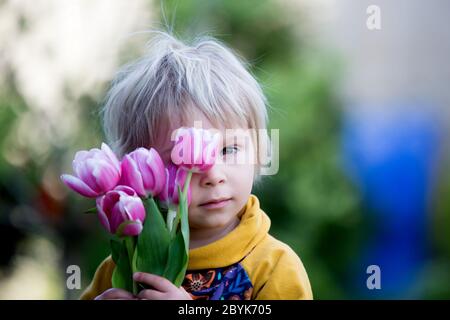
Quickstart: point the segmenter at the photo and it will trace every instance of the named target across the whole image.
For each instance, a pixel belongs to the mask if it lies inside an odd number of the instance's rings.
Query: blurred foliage
[[[162,23],[173,27],[174,33],[184,38],[208,32],[225,42],[250,62],[252,72],[262,84],[270,102],[270,127],[280,129],[280,169],[277,175],[264,177],[263,183],[253,191],[259,196],[263,208],[272,219],[271,233],[291,246],[300,256],[310,277],[315,298],[328,299],[352,297],[347,286],[350,267],[361,248],[361,243],[371,226],[362,216],[364,210],[359,193],[344,174],[340,148],[340,134],[341,118],[339,101],[335,88],[338,81],[341,67],[337,57],[331,53],[318,50],[311,45],[307,36],[302,33],[298,22],[307,18],[300,12],[291,12],[277,1],[259,0],[233,1],[206,0],[188,1],[172,0],[163,2],[154,0],[148,3],[160,10]],[[84,289],[100,262],[108,253],[108,237],[94,217],[80,214],[93,203],[72,193],[56,199],[43,184],[47,175],[52,171],[58,177],[60,173],[70,170],[70,162],[76,150],[97,147],[104,140],[97,111],[105,91],[86,95],[72,103],[78,107],[77,117],[83,125],[74,138],[65,145],[56,144],[41,158],[35,157],[25,148],[21,150],[23,162],[14,164],[4,156],[11,147],[11,131],[21,115],[30,109],[15,86],[14,74],[12,70],[0,92],[0,238],[3,247],[0,263],[0,269],[6,270],[11,266],[18,244],[29,235],[37,234],[50,239],[62,254],[60,261],[61,278],[65,279],[65,268],[71,264],[81,265]],[[448,279],[450,243],[447,236],[450,204],[448,184],[444,182],[439,194],[444,200],[436,202],[439,210],[433,234],[439,235],[438,260],[430,262],[420,286],[430,289],[427,297],[450,297],[447,282],[439,279]],[[77,298],[80,291],[67,291],[65,298]],[[73,99],[69,87],[66,93],[69,100]],[[59,181],[54,181],[59,187],[65,190]],[[2,272],[5,278],[12,270]]]
[[[12,269],[18,267],[15,263],[15,254],[19,256],[33,254],[20,251],[21,243],[34,236],[38,236],[49,239],[56,246],[52,249],[63,253],[60,258],[59,279],[66,279],[65,269],[68,265],[77,264],[86,265],[86,270],[93,274],[94,263],[99,263],[108,252],[108,239],[97,223],[92,223],[93,217],[84,216],[80,214],[87,206],[92,205],[89,200],[71,194],[65,199],[58,199],[45,184],[46,176],[51,175],[51,183],[56,184],[57,189],[65,188],[59,182],[59,174],[65,171],[68,165],[64,155],[69,153],[72,158],[75,150],[97,145],[102,141],[98,120],[91,111],[96,104],[92,98],[83,97],[78,103],[83,121],[90,130],[83,130],[79,135],[73,146],[59,146],[53,145],[49,152],[38,158],[28,149],[19,147],[22,143],[11,144],[11,131],[22,115],[31,110],[14,86],[14,78],[10,76],[0,94],[0,151],[0,214],[0,240],[2,244],[2,253],[0,261],[0,267],[5,277],[14,273]],[[12,164],[10,159],[5,158],[8,154],[11,158],[11,149],[20,162]],[[67,292],[69,298],[76,298],[80,292]],[[65,281],[57,284],[64,291]],[[5,280],[0,272],[0,283]]]

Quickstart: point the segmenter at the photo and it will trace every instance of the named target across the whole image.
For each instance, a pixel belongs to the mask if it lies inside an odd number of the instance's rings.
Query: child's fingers
[[[166,300],[165,297],[164,293],[161,292],[156,290],[149,289],[145,289],[145,290],[140,291],[138,295],[137,296],[138,299],[153,300]]]
[[[124,299],[135,299],[135,296],[126,290],[114,288],[110,288],[95,298],[95,300],[105,300]]]
[[[185,299],[189,300],[193,300],[191,295],[181,286],[180,289],[182,293],[185,297]]]
[[[143,283],[149,286],[150,286],[156,290],[162,292],[167,292],[171,290],[172,289],[177,289],[170,281],[162,277],[152,274],[140,272],[136,272],[133,276],[134,280],[137,282]]]

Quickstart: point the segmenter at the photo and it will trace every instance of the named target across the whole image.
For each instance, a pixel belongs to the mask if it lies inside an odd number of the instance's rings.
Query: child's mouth
[[[231,200],[231,198],[223,198],[225,199],[221,199],[213,200],[209,201],[202,204],[200,206],[207,209],[213,209],[222,208],[226,206]]]

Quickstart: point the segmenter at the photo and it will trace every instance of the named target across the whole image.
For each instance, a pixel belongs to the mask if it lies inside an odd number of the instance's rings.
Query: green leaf
[[[136,270],[138,270],[137,267],[137,260],[138,252],[137,247],[134,251],[132,262],[132,270],[138,271]]]
[[[137,261],[138,251],[137,248],[134,252],[133,258],[132,261],[132,270],[138,271],[137,270]],[[144,284],[140,283],[136,283],[136,287],[132,289],[136,289],[137,291],[135,292],[138,292],[144,289],[148,289],[148,287]]]
[[[170,235],[163,218],[153,198],[149,198],[144,200],[147,215],[143,227],[142,231],[138,238],[137,247],[136,267],[138,271],[146,272],[162,276],[165,270],[167,261],[170,241]]]
[[[135,246],[135,237],[131,236],[128,236],[124,238],[124,243],[127,251],[128,261],[130,269],[131,276],[133,275],[136,270],[135,267],[134,261],[135,251],[136,253]],[[136,283],[132,278],[132,292],[133,294],[137,294],[138,292]]]
[[[120,288],[132,292],[133,288],[132,272],[130,266],[128,254],[126,248],[124,241],[111,240],[111,246],[112,258],[116,265],[112,277],[112,284],[114,288]]]
[[[117,265],[122,247],[122,243],[119,241],[115,239],[111,239],[110,244],[111,248],[112,258],[116,265]]]
[[[92,207],[94,208],[91,208],[83,212],[85,214],[96,214],[98,212],[96,207]]]
[[[117,288],[122,289],[129,291],[131,291],[127,284],[127,280],[126,276],[122,273],[118,267],[116,266],[114,269],[112,276],[112,284],[113,288]]]
[[[183,282],[185,278],[187,268],[188,264],[188,256],[185,254],[183,254],[183,258],[181,267],[176,277],[173,282],[177,287],[180,287]]]
[[[187,261],[187,257],[185,253],[185,246],[183,237],[181,232],[177,232],[175,238],[171,241],[169,249],[169,255],[167,264],[166,269],[164,273],[164,277],[168,279],[178,287],[180,286],[184,278],[184,273],[180,283],[177,279],[182,271],[185,270],[185,265]]]

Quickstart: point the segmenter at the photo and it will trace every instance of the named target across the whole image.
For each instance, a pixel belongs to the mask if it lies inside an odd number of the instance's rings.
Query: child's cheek
[[[199,190],[198,186],[200,182],[199,174],[195,174],[195,172],[192,176],[190,184],[191,200],[191,205],[194,204],[198,203],[199,195],[200,190]]]

